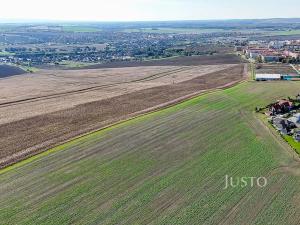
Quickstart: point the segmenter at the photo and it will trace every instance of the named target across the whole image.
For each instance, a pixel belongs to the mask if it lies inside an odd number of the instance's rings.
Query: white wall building
[[[256,74],[256,81],[261,81],[276,80],[281,80],[281,74]]]

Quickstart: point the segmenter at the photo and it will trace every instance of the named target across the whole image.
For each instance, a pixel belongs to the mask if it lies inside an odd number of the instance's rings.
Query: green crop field
[[[13,53],[7,52],[2,50],[1,52],[0,50],[0,56],[12,56],[15,54]]]
[[[299,160],[297,155],[279,135],[263,123],[253,111],[256,106],[263,106],[279,98],[298,94],[300,87],[300,82],[254,82],[250,81],[232,88],[218,91],[198,97],[167,109],[131,120],[102,131],[78,139],[4,170],[0,171],[0,224],[167,224],[229,224],[256,224],[267,225],[300,224],[300,193]],[[225,183],[225,175],[236,177],[265,177],[269,180],[267,186],[263,188],[249,186],[224,189]]]
[[[226,32],[226,30],[222,29],[213,29],[195,28],[159,28],[155,29],[149,28],[142,28],[138,29],[124,29],[123,32],[129,32],[127,33],[134,32],[153,33],[175,33],[184,34],[182,33],[191,34],[198,34],[211,33],[222,32]],[[229,32],[228,30],[227,32]]]
[[[291,35],[300,35],[300,30],[294,29],[296,30],[277,31],[267,32],[266,35],[282,35],[286,36]]]
[[[99,28],[95,27],[79,26],[67,25],[63,25],[62,28],[63,31],[70,32],[99,32],[102,30]]]

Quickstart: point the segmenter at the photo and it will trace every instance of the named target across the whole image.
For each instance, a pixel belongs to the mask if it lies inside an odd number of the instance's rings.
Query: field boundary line
[[[296,67],[292,64],[289,65],[296,71],[296,73],[300,75],[300,70],[299,72],[297,68],[296,70]]]

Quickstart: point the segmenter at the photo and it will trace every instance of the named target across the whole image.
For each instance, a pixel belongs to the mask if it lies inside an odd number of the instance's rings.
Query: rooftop
[[[281,79],[281,74],[256,74],[256,79]]]

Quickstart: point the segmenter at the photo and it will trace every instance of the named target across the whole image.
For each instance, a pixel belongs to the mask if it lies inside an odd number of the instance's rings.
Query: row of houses
[[[261,47],[257,47],[253,48],[251,47],[247,47],[247,48],[243,50],[243,54],[248,58],[256,60],[260,60],[263,62],[279,62],[281,58],[285,57],[284,56],[284,55],[272,49]]]
[[[273,48],[271,49],[275,49],[283,53],[283,56],[291,58],[295,58],[295,59],[300,57],[300,40],[295,40],[297,41],[288,41],[284,43],[284,45],[280,48],[271,47]]]
[[[247,47],[240,46],[236,46],[235,49],[238,52],[242,52],[247,58],[260,61],[263,62],[279,62],[287,58],[292,59],[299,60],[300,56],[300,41],[276,41],[272,42],[269,42],[269,44],[263,43],[249,43]]]
[[[300,50],[299,52],[297,51],[298,52],[294,51],[287,50],[283,51],[283,55],[287,57],[295,58],[299,58],[300,56]]]
[[[286,135],[293,136],[294,140],[298,142],[300,142],[300,114],[298,108],[293,101],[285,99],[282,99],[268,106],[268,110],[266,113],[266,115],[270,116],[269,120],[273,127],[279,131],[282,135]],[[299,100],[299,96],[298,94],[296,101],[298,102]]]
[[[296,41],[292,41],[287,44],[284,45],[284,48],[290,51],[299,52],[300,52],[300,40]]]

